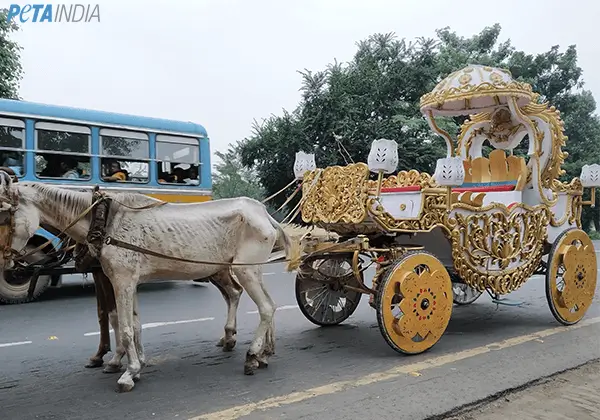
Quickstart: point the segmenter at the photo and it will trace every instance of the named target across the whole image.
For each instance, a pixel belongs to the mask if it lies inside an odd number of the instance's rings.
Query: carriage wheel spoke
[[[348,318],[355,310],[359,304],[362,293],[346,289],[345,286],[356,282],[352,268],[351,256],[334,256],[322,261],[314,261],[300,268],[302,275],[296,277],[296,298],[301,310],[308,320],[318,325],[325,326],[338,324]],[[309,298],[310,293],[315,295]]]

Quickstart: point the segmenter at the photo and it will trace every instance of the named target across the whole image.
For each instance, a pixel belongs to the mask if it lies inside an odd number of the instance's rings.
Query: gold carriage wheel
[[[422,251],[408,252],[388,269],[383,279],[378,286],[377,305],[377,317],[380,331],[387,342],[394,350],[406,354],[418,354],[430,349],[441,337],[445,331],[451,317],[453,302],[453,295],[451,279],[444,265],[432,254]]]
[[[573,325],[581,320],[591,305],[595,293],[597,278],[597,270],[595,250],[592,242],[588,235],[582,230],[573,228],[561,233],[554,243],[548,257],[548,266],[546,274],[546,294],[549,306],[554,317],[564,325]]]

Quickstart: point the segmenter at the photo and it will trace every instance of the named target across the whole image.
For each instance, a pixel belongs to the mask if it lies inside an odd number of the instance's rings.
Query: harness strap
[[[109,236],[107,236],[104,242],[105,245],[111,245],[148,255],[151,255],[160,258],[184,262],[196,264],[214,265],[223,266],[252,266],[274,264],[274,263],[290,261],[289,259],[279,260],[280,259],[268,261],[253,263],[216,262],[201,260],[194,260],[171,256],[163,254],[137,246]],[[351,240],[340,243],[333,244],[320,250],[319,253],[331,252],[343,247],[354,240]]]
[[[140,253],[154,256],[160,258],[183,262],[197,264],[224,266],[252,266],[272,264],[280,262],[280,260],[251,263],[218,262],[199,260],[192,260],[163,254],[134,245],[120,240],[107,236],[105,240],[105,245],[111,245],[123,248]],[[288,258],[282,261],[289,261]]]
[[[139,210],[143,210],[150,209],[162,206],[168,204],[168,202],[164,201],[153,202],[153,203],[140,207],[133,207],[123,203],[119,201],[114,198],[110,198],[111,200],[112,201],[118,204],[131,210],[135,210],[135,211]]]
[[[33,297],[34,292],[37,285],[40,273],[43,268],[46,268],[46,264],[52,261],[55,255],[49,254],[41,260],[35,263],[35,267],[31,275],[29,284],[28,293],[29,298]]]

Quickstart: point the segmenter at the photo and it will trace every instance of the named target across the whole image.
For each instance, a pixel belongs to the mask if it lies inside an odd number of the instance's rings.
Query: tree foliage
[[[264,188],[261,184],[254,170],[249,169],[242,164],[240,158],[240,150],[242,143],[238,141],[235,145],[230,145],[226,152],[214,151],[215,154],[221,161],[215,164],[215,171],[212,175],[213,179],[213,196],[215,199],[239,197],[249,197],[261,201],[266,198],[266,192]],[[268,211],[275,219],[281,221],[285,215],[283,212],[276,212],[276,208],[267,201],[266,206]]]
[[[216,172],[213,173],[213,192],[214,198],[227,198],[245,196],[261,200],[264,196],[264,189],[260,184],[254,172],[242,165],[239,159],[239,155],[240,141],[234,145],[229,147],[226,152],[214,151],[215,155],[222,161],[215,164]]]
[[[0,10],[0,98],[19,99],[18,92],[19,88],[19,84],[22,78],[23,71],[20,61],[20,53],[22,48],[14,41],[10,40],[10,35],[20,28],[12,21],[7,21],[7,16],[8,10],[4,8]]]
[[[357,50],[351,62],[343,64],[336,61],[319,71],[302,70],[301,100],[297,108],[254,124],[252,135],[239,143],[241,161],[246,167],[255,169],[261,183],[269,195],[285,186],[293,177],[292,168],[296,151],[314,152],[319,167],[366,160],[372,140],[378,138],[395,139],[399,145],[399,168],[433,172],[436,159],[445,155],[445,146],[442,140],[431,132],[419,110],[419,99],[447,75],[472,63],[507,68],[516,79],[531,83],[535,91],[561,111],[568,137],[566,149],[569,154],[565,167],[568,179],[578,175],[582,164],[598,160],[600,140],[600,123],[595,113],[596,104],[590,92],[583,89],[582,69],[578,67],[576,46],[569,46],[563,53],[558,46],[552,46],[546,53],[532,54],[516,50],[509,40],[499,42],[501,27],[496,24],[471,37],[463,37],[447,28],[437,30],[435,38],[419,38],[412,42],[398,38],[393,34],[375,34],[357,43]],[[448,118],[437,121],[455,137],[464,118]],[[586,208],[583,220],[589,220],[591,212]],[[279,197],[277,201],[280,205],[286,197]]]

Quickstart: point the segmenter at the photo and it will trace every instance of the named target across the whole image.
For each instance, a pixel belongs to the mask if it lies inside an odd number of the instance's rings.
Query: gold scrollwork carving
[[[547,226],[551,214],[546,206],[531,208],[521,203],[514,206],[510,211],[502,205],[493,205],[484,207],[478,212],[465,215],[459,213],[448,219],[448,224],[451,229],[452,254],[455,268],[459,276],[471,287],[479,291],[487,289],[500,294],[507,294],[519,288],[535,271],[539,266],[547,236]],[[493,208],[498,210],[491,213],[486,211]],[[461,208],[461,204],[455,206]]]
[[[481,113],[471,116],[470,119],[466,120],[461,127],[455,151],[459,155],[464,143],[466,151],[465,158],[469,158],[471,146],[474,139],[479,136],[483,135],[489,140],[499,144],[509,141],[519,130],[523,129],[523,125],[519,123],[513,124],[509,109],[502,108],[492,115],[491,113]],[[483,126],[473,130],[469,129],[476,124],[485,122],[489,122],[488,126]]]
[[[470,100],[480,97],[490,97],[495,95],[508,96],[514,96],[531,100],[533,95],[531,86],[527,83],[514,81],[506,82],[500,80],[493,83],[485,82],[475,85],[468,84],[444,89],[436,89],[422,96],[420,100],[420,105],[421,109],[425,107],[436,107],[448,101],[461,100]]]
[[[346,223],[357,224],[363,222],[367,216],[366,202],[368,198],[368,182],[369,170],[367,165],[363,163],[357,163],[344,166],[335,166],[326,168],[322,170],[318,169],[306,174],[303,182],[302,193],[305,200],[301,208],[303,222],[314,224],[321,223],[329,224],[336,223]],[[320,176],[314,184],[315,176]]]
[[[461,85],[464,85],[468,83],[472,80],[472,76],[470,74],[466,73],[462,75],[458,79]]]
[[[433,187],[437,186],[431,175],[427,173],[418,171],[413,169],[408,171],[401,171],[394,175],[384,178],[382,184],[382,188],[404,187],[413,186],[419,186],[422,188]],[[368,180],[369,189],[373,190],[377,188],[377,181],[373,180]]]
[[[565,146],[567,137],[564,134],[564,123],[560,117],[560,112],[553,106],[548,107],[548,103],[539,104],[533,102],[522,107],[522,112],[529,118],[536,117],[547,123],[550,130],[551,137],[550,141],[552,146],[550,159],[542,170],[540,177],[542,186],[557,192],[565,189],[566,187],[558,178],[566,172],[562,168],[565,158],[568,157],[568,153],[561,150]],[[540,95],[536,94],[535,99]],[[543,138],[543,133],[539,133]]]
[[[474,138],[483,133],[483,129],[470,130],[470,128],[477,124],[484,122],[489,121],[491,117],[491,113],[479,113],[471,116],[461,125],[459,134],[457,140],[457,144],[455,148],[455,155],[459,156],[461,154],[461,150],[464,144],[467,152],[465,158],[469,158],[469,151],[471,147],[472,142]],[[466,133],[470,133],[468,137],[466,137]]]
[[[576,225],[580,230],[582,227],[581,221],[582,203],[582,196],[581,195],[577,196],[571,196],[571,202],[569,220],[570,224],[576,223]]]

